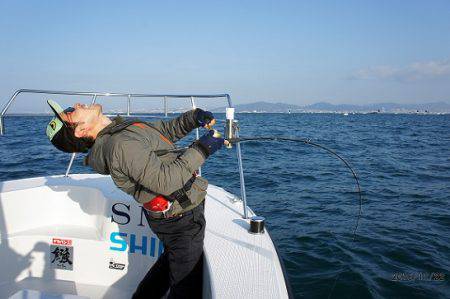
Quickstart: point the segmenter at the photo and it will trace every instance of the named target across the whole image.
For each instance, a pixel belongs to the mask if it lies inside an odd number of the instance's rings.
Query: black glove
[[[199,126],[204,127],[210,123],[214,118],[213,114],[211,112],[202,110],[203,109],[197,108],[195,113],[195,117],[196,121]]]
[[[224,139],[220,137],[214,137],[214,130],[210,130],[204,135],[197,140],[197,141],[193,143],[193,147],[203,153],[206,158],[213,154],[214,153],[219,149],[221,148],[224,143]]]

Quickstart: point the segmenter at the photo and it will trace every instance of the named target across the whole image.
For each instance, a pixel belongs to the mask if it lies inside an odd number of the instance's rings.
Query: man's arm
[[[160,120],[159,121],[151,122],[151,125],[157,129],[166,137],[171,141],[175,142],[184,137],[188,134],[194,129],[199,127],[197,120],[197,114],[199,109],[196,109],[185,112],[178,117],[168,121],[164,121]]]
[[[194,172],[204,163],[206,157],[203,153],[194,147],[190,148],[175,160],[169,163],[163,163],[149,147],[144,143],[138,140],[127,140],[120,143],[114,151],[112,159],[114,162],[111,168],[111,175],[117,171],[129,177],[131,181],[162,195],[170,195],[175,191],[181,189],[192,176]]]

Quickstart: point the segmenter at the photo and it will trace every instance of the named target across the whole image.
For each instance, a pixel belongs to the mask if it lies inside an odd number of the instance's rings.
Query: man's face
[[[61,118],[69,125],[75,127],[75,137],[85,137],[90,136],[90,131],[97,125],[101,118],[102,114],[102,105],[96,104],[88,105],[84,104],[77,103],[73,105],[73,109],[68,108],[64,112],[60,114]]]

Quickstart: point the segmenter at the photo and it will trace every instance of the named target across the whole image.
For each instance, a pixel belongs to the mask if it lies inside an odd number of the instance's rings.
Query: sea
[[[450,115],[382,114],[252,114],[237,114],[241,137],[253,137],[278,136],[307,139],[331,149],[344,158],[356,172],[362,191],[361,217],[355,235],[354,230],[359,215],[360,203],[354,177],[341,161],[324,150],[307,144],[287,141],[254,141],[241,144],[248,204],[256,214],[265,217],[267,229],[279,250],[295,298],[450,298]],[[5,121],[5,136],[0,136],[0,181],[65,173],[70,156],[54,149],[45,136],[45,128],[50,116],[6,116]],[[210,182],[240,196],[239,176],[235,149],[223,148],[209,158],[202,169],[204,175]],[[76,158],[72,173],[91,173],[90,169],[83,166],[81,155]],[[218,114],[218,131],[223,130],[224,115]],[[195,136],[188,136],[179,146],[188,145]],[[151,121],[153,117],[149,115],[143,119]]]

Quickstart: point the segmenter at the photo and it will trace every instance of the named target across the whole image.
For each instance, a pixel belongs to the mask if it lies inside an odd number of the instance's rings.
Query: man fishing
[[[48,103],[56,115],[48,125],[46,131],[48,137],[55,147],[65,152],[89,152],[84,162],[100,174],[110,175],[117,187],[134,197],[146,210],[150,216],[149,224],[152,230],[164,244],[164,251],[140,283],[132,298],[162,298],[170,288],[168,298],[202,298],[202,272],[203,244],[205,227],[204,202],[208,181],[201,177],[195,173],[208,157],[222,147],[224,139],[214,137],[212,130],[196,141],[183,153],[168,152],[160,156],[155,155],[157,150],[170,150],[175,148],[174,143],[196,128],[201,127],[209,128],[215,121],[212,113],[198,109],[186,112],[174,119],[167,121],[144,122],[137,120],[128,120],[118,117],[111,119],[102,114],[102,106],[98,104],[88,105],[77,104],[64,110],[56,102],[48,100]]]

